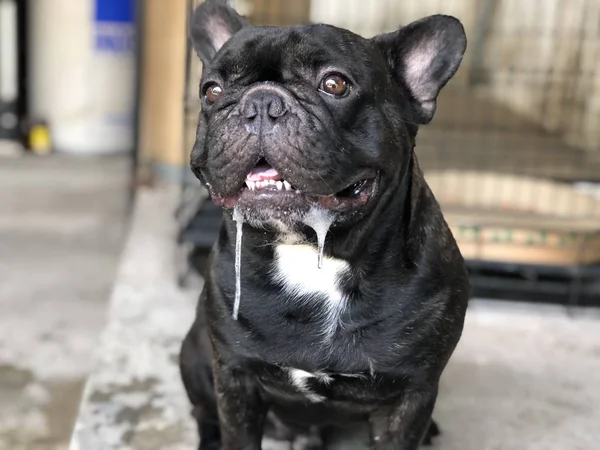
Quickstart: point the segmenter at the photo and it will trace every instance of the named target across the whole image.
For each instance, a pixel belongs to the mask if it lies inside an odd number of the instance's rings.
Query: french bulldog
[[[189,28],[193,46],[203,64],[200,92],[202,106],[191,161],[192,170],[209,191],[212,201],[224,210],[224,221],[210,256],[195,320],[183,343],[180,358],[181,375],[197,422],[202,450],[260,450],[265,435],[292,442],[293,448],[326,448],[331,430],[363,426],[368,429],[371,450],[415,450],[436,431],[432,418],[440,377],[460,338],[470,291],[466,266],[437,203],[420,170],[414,148],[418,127],[433,119],[439,91],[457,71],[466,48],[465,30],[457,18],[437,14],[369,39],[323,23],[289,27],[251,26],[222,0],[207,0],[194,11]]]

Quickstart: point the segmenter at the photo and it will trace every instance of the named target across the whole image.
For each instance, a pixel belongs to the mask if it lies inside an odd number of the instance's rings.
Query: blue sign
[[[95,21],[98,22],[123,23],[133,23],[135,19],[135,4],[134,0],[95,0]]]
[[[134,52],[136,48],[135,29],[135,0],[95,0],[95,13],[94,17],[95,25],[95,47],[97,51],[104,53],[122,54]]]

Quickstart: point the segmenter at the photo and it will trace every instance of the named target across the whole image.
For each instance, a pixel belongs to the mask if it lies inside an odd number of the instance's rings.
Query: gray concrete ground
[[[169,450],[194,448],[197,439],[176,365],[177,353],[184,333],[191,322],[200,285],[181,291],[175,284],[175,226],[172,216],[178,193],[172,189],[141,190],[132,227],[118,271],[117,266],[125,230],[127,164],[124,159],[76,159],[54,157],[35,159],[0,159],[0,450],[65,450],[85,382],[84,398],[71,444],[71,450]],[[570,317],[560,308],[474,301],[469,311],[464,336],[443,378],[436,416],[444,433],[433,448],[443,450],[589,450],[597,447],[600,397],[600,319],[596,313],[578,311]],[[363,448],[359,441],[343,441],[339,449]]]
[[[598,448],[598,427],[600,416],[600,315],[593,311],[574,311],[570,317],[563,308],[473,301],[469,309],[464,335],[442,379],[440,395],[435,415],[444,433],[432,448],[442,450],[589,450]],[[108,326],[103,334],[93,373],[87,384],[83,403],[71,445],[71,450],[185,450],[196,448],[197,438],[176,364],[180,342],[193,319],[195,302],[201,286],[181,291],[176,285],[173,260],[175,223],[165,211],[172,211],[176,204],[176,192],[157,190],[141,190],[131,230],[112,296]],[[337,450],[364,449],[364,435],[359,434],[351,444],[347,438],[338,443]],[[265,449],[289,450],[289,446],[268,444]]]
[[[45,158],[0,158],[0,450],[56,450],[66,448],[72,429],[85,379],[91,366],[92,352],[106,320],[106,312],[125,229],[128,169],[126,158],[82,159],[52,156]]]

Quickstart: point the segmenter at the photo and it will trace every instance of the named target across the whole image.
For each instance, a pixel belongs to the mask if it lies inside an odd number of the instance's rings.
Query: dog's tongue
[[[247,177],[248,180],[256,182],[257,181],[273,180],[277,181],[282,179],[281,177],[275,169],[269,166],[265,166],[263,167],[257,167],[250,172]]]

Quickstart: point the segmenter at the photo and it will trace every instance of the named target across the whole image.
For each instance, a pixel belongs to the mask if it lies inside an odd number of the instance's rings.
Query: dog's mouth
[[[241,189],[235,195],[222,196],[211,190],[212,200],[216,205],[227,208],[233,208],[237,206],[245,209],[264,208],[283,210],[305,210],[313,206],[318,206],[336,212],[342,212],[352,210],[367,204],[376,192],[378,178],[378,173],[372,169],[364,172],[354,181],[339,192],[327,195],[318,195],[307,193],[295,188],[292,184],[283,178],[276,169],[262,158],[253,170],[249,172]]]

